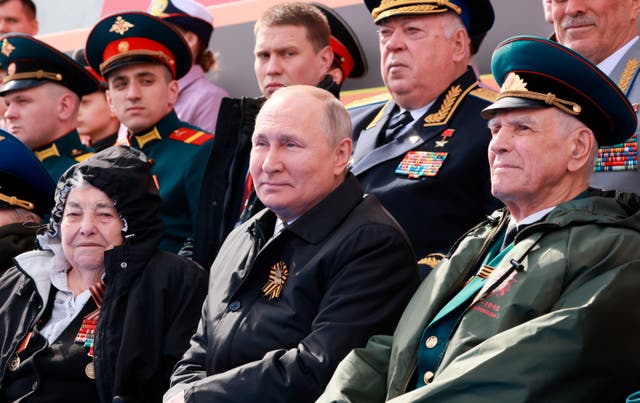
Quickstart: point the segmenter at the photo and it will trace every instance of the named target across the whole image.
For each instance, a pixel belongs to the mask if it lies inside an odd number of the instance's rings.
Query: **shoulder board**
[[[479,87],[471,91],[471,95],[493,103],[496,99],[498,95],[498,92],[497,92],[492,89],[491,89],[484,87]]]
[[[201,130],[184,127],[174,130],[168,137],[173,140],[188,144],[198,145],[199,146],[213,139],[214,135],[205,132]]]
[[[425,265],[431,267],[432,269],[436,267],[445,257],[445,255],[441,253],[432,253],[423,258],[418,261],[418,265]]]
[[[92,156],[95,153],[91,152],[87,152],[87,153],[72,157],[78,162],[81,162]]]
[[[349,109],[385,102],[392,98],[389,93],[383,93],[377,95],[356,100],[349,103],[345,106],[348,110]]]

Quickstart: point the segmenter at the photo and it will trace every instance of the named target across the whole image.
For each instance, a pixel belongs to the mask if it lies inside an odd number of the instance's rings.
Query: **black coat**
[[[415,122],[413,127],[395,141],[376,148],[378,136],[383,133],[389,116],[395,105],[393,100],[350,109],[356,142],[352,159],[352,171],[360,181],[365,191],[375,195],[405,230],[419,259],[431,253],[446,253],[455,240],[501,205],[490,193],[490,179],[487,152],[490,135],[486,121],[480,117],[480,111],[490,103],[476,94],[484,89],[477,90],[477,81],[472,69],[463,74],[437,99],[422,118]],[[446,153],[446,158],[435,176],[409,177],[396,171],[402,160],[412,151]],[[451,133],[449,137],[442,136]]]
[[[369,336],[379,333],[391,334],[408,299],[416,288],[418,281],[414,255],[404,233],[373,196],[364,196],[356,179],[350,174],[344,183],[317,205],[272,239],[275,215],[267,209],[233,231],[223,245],[212,267],[208,297],[203,308],[203,317],[189,349],[177,366],[172,378],[172,385],[185,390],[186,401],[239,402],[302,402],[315,400],[323,390],[337,364],[352,348],[364,345]],[[270,300],[262,291],[277,264],[288,268],[288,276],[280,296]]]

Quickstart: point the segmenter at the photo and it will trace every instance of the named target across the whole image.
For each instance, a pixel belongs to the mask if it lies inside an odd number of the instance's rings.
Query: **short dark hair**
[[[254,27],[254,32],[256,35],[260,28],[265,27],[289,25],[306,27],[307,37],[317,52],[329,45],[330,37],[330,28],[326,17],[314,6],[307,3],[291,2],[287,3],[276,4],[265,11],[257,21]]]
[[[31,0],[19,0],[23,7],[23,9],[28,18],[34,19],[36,18],[37,12],[35,3]],[[0,0],[0,6],[1,6],[13,0]]]

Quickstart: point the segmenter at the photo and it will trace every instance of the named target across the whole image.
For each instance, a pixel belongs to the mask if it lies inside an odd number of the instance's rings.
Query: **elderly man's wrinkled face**
[[[257,31],[254,53],[254,68],[259,87],[264,96],[268,98],[280,87],[299,84],[316,86],[328,72],[333,60],[333,52],[328,46],[318,51],[307,37],[307,30],[304,26],[282,25],[262,27]]]
[[[553,0],[552,10],[555,32],[560,43],[581,54],[592,62],[598,64],[638,34],[637,23],[640,12],[640,0]]]
[[[302,215],[318,203],[341,183],[348,157],[341,148],[332,146],[320,123],[323,117],[324,105],[318,100],[309,96],[278,97],[274,102],[265,104],[257,118],[252,140],[252,148],[250,162],[250,169],[257,195],[263,203],[285,222]]]
[[[400,106],[409,109],[417,109],[432,101],[457,77],[457,73],[451,74],[454,69],[454,62],[468,55],[467,51],[461,53],[457,48],[461,45],[446,36],[445,25],[451,22],[450,15],[432,15],[405,17],[393,17],[383,20],[379,25],[379,35],[381,72],[384,83]]]
[[[122,244],[123,240],[122,230],[123,224],[112,200],[101,190],[88,184],[84,184],[79,187],[72,189],[69,194],[66,202],[60,228],[63,251],[72,268],[80,270],[104,270],[104,252]]]
[[[534,204],[546,195],[554,192],[565,177],[571,155],[566,123],[562,119],[561,112],[554,108],[543,108],[539,109],[522,109],[499,112],[489,123],[492,136],[488,150],[491,175],[492,194],[506,204],[511,203],[518,205]]]

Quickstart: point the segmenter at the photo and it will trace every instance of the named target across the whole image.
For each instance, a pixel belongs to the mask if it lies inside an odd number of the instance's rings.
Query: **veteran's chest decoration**
[[[423,177],[432,177],[437,175],[444,162],[447,157],[448,153],[446,152],[420,151],[409,151],[404,157],[394,172],[400,175],[405,175],[411,179],[415,179]]]
[[[269,279],[262,289],[263,293],[270,301],[280,296],[282,289],[286,282],[288,277],[288,269],[284,261],[280,261],[271,267],[269,275]]]

